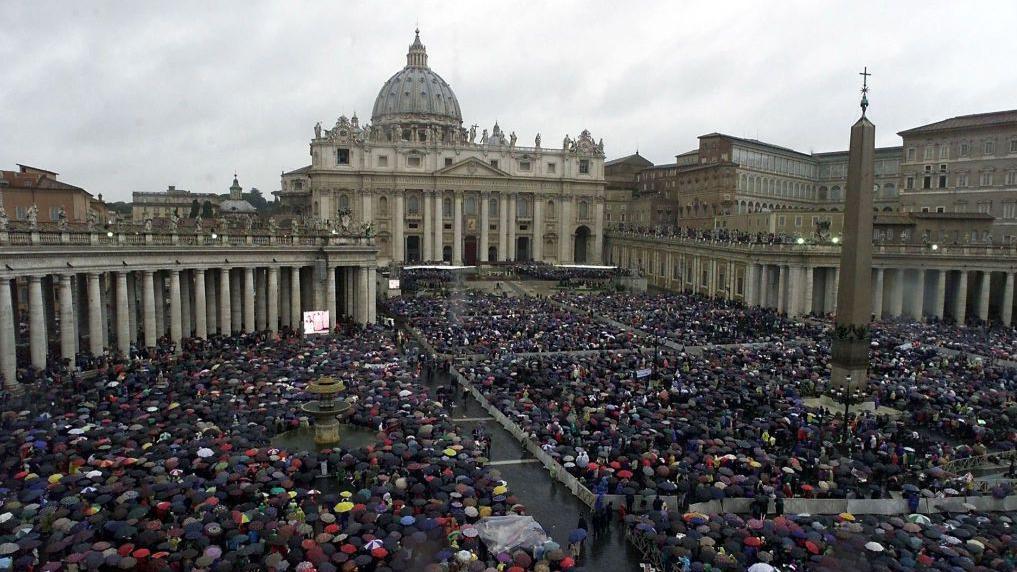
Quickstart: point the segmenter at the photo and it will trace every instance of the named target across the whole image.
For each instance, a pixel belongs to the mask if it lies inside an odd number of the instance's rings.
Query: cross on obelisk
[[[869,90],[867,86],[867,78],[872,75],[867,70],[867,65],[859,75],[863,76],[863,86],[861,90],[862,95],[861,106],[862,111],[862,115],[864,118],[868,105],[867,94]]]
[[[864,116],[868,103],[866,96],[868,71],[862,71],[863,81],[861,106],[863,114],[851,128],[847,186],[844,211],[844,234],[841,242],[840,275],[832,349],[831,385],[843,395],[854,394],[866,386],[869,358],[871,307],[872,228],[874,170],[874,125]]]

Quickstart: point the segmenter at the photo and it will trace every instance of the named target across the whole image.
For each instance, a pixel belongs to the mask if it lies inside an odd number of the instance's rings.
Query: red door
[[[472,266],[477,264],[477,239],[474,235],[465,237],[464,252],[464,264]]]

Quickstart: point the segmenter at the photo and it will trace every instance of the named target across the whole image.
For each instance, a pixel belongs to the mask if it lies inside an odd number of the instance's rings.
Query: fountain
[[[351,411],[351,405],[344,399],[337,399],[336,396],[346,388],[342,382],[330,376],[322,376],[307,386],[306,391],[316,395],[317,399],[301,406],[301,410],[314,418],[314,441],[316,445],[336,445],[340,441],[338,417],[347,417]]]

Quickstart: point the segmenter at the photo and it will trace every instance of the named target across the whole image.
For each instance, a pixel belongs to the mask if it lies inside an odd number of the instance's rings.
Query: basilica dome
[[[382,87],[373,106],[372,121],[374,125],[398,124],[402,125],[423,123],[442,126],[459,127],[463,123],[459,104],[454,93],[448,83],[428,67],[426,50],[420,39],[418,29],[414,42],[409,47],[406,66],[390,78]]]

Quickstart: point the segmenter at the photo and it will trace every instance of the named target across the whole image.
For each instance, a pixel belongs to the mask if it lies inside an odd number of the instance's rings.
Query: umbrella
[[[587,536],[587,530],[580,528],[572,531],[569,535],[569,542],[574,543],[583,541]]]

